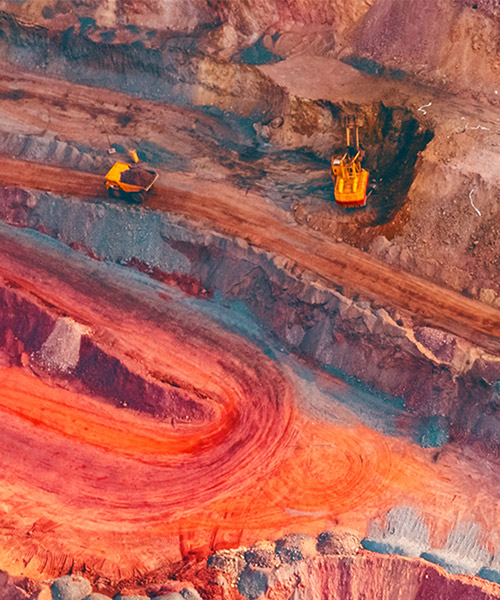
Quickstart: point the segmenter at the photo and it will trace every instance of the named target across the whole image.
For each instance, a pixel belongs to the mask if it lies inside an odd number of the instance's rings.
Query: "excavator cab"
[[[348,207],[362,207],[366,206],[366,195],[369,176],[369,172],[361,167],[361,152],[359,142],[359,130],[355,115],[349,115],[344,120],[347,147],[344,153],[340,156],[333,156],[331,160],[331,172],[335,185],[335,199],[338,204]]]

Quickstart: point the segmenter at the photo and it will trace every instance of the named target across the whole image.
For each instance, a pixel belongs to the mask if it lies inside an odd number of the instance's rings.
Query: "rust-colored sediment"
[[[53,249],[36,248],[36,241],[17,240],[14,233],[2,234],[1,276],[6,287],[55,316],[64,315],[84,324],[95,342],[144,376],[171,382],[208,408],[205,419],[180,422],[126,409],[75,391],[68,380],[63,390],[18,367],[0,368],[0,411],[2,422],[0,484],[0,558],[2,566],[14,574],[53,576],[82,566],[115,579],[162,567],[189,551],[202,553],[296,530],[314,533],[339,522],[365,533],[368,521],[400,504],[416,506],[427,519],[435,544],[442,544],[453,521],[466,517],[489,529],[497,524],[496,483],[489,467],[450,458],[434,464],[429,453],[405,441],[380,434],[357,422],[352,414],[347,425],[325,423],[302,414],[300,407],[307,403],[307,392],[300,392],[291,372],[241,337],[228,332],[157,290],[140,288],[77,254],[56,255]]]

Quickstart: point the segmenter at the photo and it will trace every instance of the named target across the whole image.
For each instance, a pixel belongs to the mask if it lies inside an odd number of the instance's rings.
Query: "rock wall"
[[[423,0],[409,4],[402,3],[397,0],[379,0],[360,21],[352,38],[352,58],[364,58],[366,68],[377,69],[376,64],[410,74],[421,81],[499,103],[498,90],[500,51],[496,42],[500,31],[499,7],[491,2],[462,0]]]
[[[497,174],[487,165],[496,163],[496,158],[483,149],[483,140],[476,134],[476,139],[471,140],[476,149],[474,157],[452,156],[445,161],[441,160],[433,142],[422,153],[408,196],[408,222],[401,226],[397,236],[393,237],[391,249],[381,240],[374,242],[372,249],[382,260],[399,266],[404,269],[495,306],[500,306],[500,285],[498,274],[500,263],[500,209],[497,201],[499,186]],[[475,172],[471,165],[475,157],[480,165],[486,166],[482,173]]]
[[[295,0],[254,0],[238,3],[227,0],[172,0],[167,3],[160,3],[153,0],[108,0],[102,3],[95,0],[79,3],[68,0],[48,3],[38,0],[28,0],[21,3],[14,1],[4,0],[0,4],[1,8],[27,20],[55,29],[60,29],[76,24],[82,19],[88,27],[95,26],[110,31],[114,31],[126,28],[132,33],[144,29],[199,35],[205,29],[218,31],[213,41],[224,41],[221,50],[228,50],[232,41],[236,49],[254,42],[264,34],[292,30],[305,26],[312,26],[317,30],[332,29],[341,32],[358,20],[375,0],[356,0],[347,5],[341,0],[327,0],[320,4],[313,1]]]
[[[410,559],[399,556],[390,556],[359,550],[354,537],[335,531],[328,531],[319,536],[317,547],[315,538],[301,534],[291,534],[275,542],[265,541],[256,543],[253,547],[221,551],[210,556],[206,565],[193,559],[181,566],[175,580],[159,574],[145,576],[142,587],[127,585],[124,581],[119,587],[121,593],[112,597],[116,600],[205,600],[265,600],[322,600],[326,598],[348,598],[352,600],[363,600],[368,597],[383,600],[493,600],[499,597],[499,586],[474,577],[447,575],[444,570],[421,559]],[[88,600],[110,600],[114,591],[101,580],[93,581],[79,575],[69,575],[39,584],[25,578],[12,578],[0,571],[0,599],[5,600]],[[87,596],[93,587],[95,591]]]
[[[317,540],[305,534],[290,534],[275,542],[262,542],[249,549],[244,548],[216,553],[208,559],[208,568],[219,573],[219,582],[226,588],[221,598],[234,598],[230,590],[236,586],[241,595],[248,600],[264,598],[275,600],[321,600],[325,598],[347,598],[354,600],[373,598],[384,600],[452,600],[464,599],[491,600],[498,597],[498,586],[475,578],[450,576],[444,570],[421,559],[411,559],[398,556],[359,551],[354,538],[348,534],[333,530],[321,533]]]
[[[71,38],[71,28],[83,29],[87,37],[107,46],[113,54],[113,44],[143,44],[160,49],[167,38],[174,33],[177,47],[188,45],[209,54],[245,60],[244,50],[254,48],[253,60],[260,62],[286,57],[296,53],[341,56],[362,68],[390,74],[406,74],[423,82],[446,87],[456,91],[479,95],[500,102],[494,93],[498,80],[499,51],[496,43],[499,33],[499,7],[493,0],[422,0],[407,6],[398,0],[357,0],[348,4],[340,0],[329,0],[324,2],[289,0],[251,0],[246,2],[179,0],[164,3],[153,0],[111,0],[76,3],[69,0],[47,3],[40,0],[14,1],[2,0],[0,8],[19,19],[57,31],[66,31],[66,36]]]
[[[192,422],[209,418],[208,412],[192,399],[184,398],[178,389],[165,382],[161,383],[146,373],[135,370],[107,350],[103,350],[84,327],[70,319],[62,317],[48,307],[36,304],[33,298],[8,287],[0,287],[0,347],[11,365],[28,367],[41,377],[69,385],[78,391],[84,391],[105,399],[116,406],[124,406],[162,418],[173,418],[179,421],[188,420]]]
[[[177,273],[172,282],[184,275],[199,282],[199,286],[226,299],[243,302],[265,329],[271,332],[288,351],[320,365],[329,372],[357,380],[380,393],[401,398],[407,410],[423,419],[414,436],[422,445],[435,445],[427,429],[435,427],[433,418],[443,416],[441,443],[451,437],[476,442],[495,453],[499,446],[497,416],[486,408],[498,402],[498,381],[500,377],[500,361],[453,336],[431,328],[415,326],[407,317],[386,310],[349,294],[347,290],[326,288],[294,265],[250,247],[243,240],[231,240],[210,232],[201,232],[170,215],[131,207],[88,202],[41,193],[29,193],[10,188],[4,191],[0,200],[0,217],[8,223],[39,230],[97,258],[122,264],[148,265],[150,273],[156,268],[165,273]]]
[[[168,33],[156,43],[145,40],[116,42],[112,44],[103,44],[101,40],[95,40],[84,26],[70,27],[62,31],[55,31],[18,20],[6,12],[0,12],[0,24],[2,31],[0,42],[5,59],[20,66],[88,85],[123,90],[129,94],[151,99],[200,106],[215,106],[224,111],[231,107],[236,108],[236,98],[240,103],[239,115],[250,117],[272,118],[279,114],[286,95],[283,90],[255,68],[226,61],[203,54],[192,41]]]

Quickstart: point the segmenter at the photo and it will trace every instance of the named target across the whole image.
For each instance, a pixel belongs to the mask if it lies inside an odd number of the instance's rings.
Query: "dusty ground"
[[[498,302],[498,178],[494,165],[497,157],[499,122],[495,108],[449,98],[415,86],[374,79],[332,59],[298,57],[261,69],[296,96],[336,101],[349,105],[370,106],[380,101],[391,107],[405,107],[420,117],[434,135],[414,169],[410,164],[409,190],[407,194],[393,187],[389,173],[379,182],[374,171],[369,207],[365,210],[346,214],[331,202],[332,190],[326,163],[300,153],[295,154],[251,148],[255,142],[241,126],[233,127],[200,111],[135,99],[133,104],[129,96],[102,90],[98,96],[89,88],[17,72],[14,78],[10,67],[3,73],[2,129],[9,132],[3,147],[32,159],[77,164],[79,169],[104,171],[112,161],[105,151],[113,144],[122,149],[137,145],[145,157],[169,170],[193,172],[199,178],[221,181],[263,194],[279,205],[292,210],[296,220],[330,236],[371,252],[393,265],[494,305]],[[285,125],[269,132],[267,140],[278,147],[292,143],[298,127],[285,116]],[[325,70],[332,75],[319,80],[314,74]],[[87,128],[87,118],[94,119],[95,127]],[[430,103],[420,114],[417,109]],[[249,160],[246,156],[250,151],[255,155]]]
[[[500,329],[500,311],[415,277],[407,273],[392,270],[379,261],[347,245],[333,242],[327,237],[294,226],[289,215],[256,196],[245,194],[246,202],[241,204],[241,195],[224,186],[206,182],[201,184],[191,177],[170,174],[168,180],[177,187],[163,187],[160,183],[147,199],[146,206],[156,210],[164,210],[190,217],[231,236],[239,237],[244,223],[246,242],[285,258],[331,285],[348,285],[366,297],[387,304],[391,304],[416,317],[416,322],[425,323],[440,327],[476,343],[496,354],[500,349],[500,344],[497,333]],[[17,184],[27,188],[40,189],[58,193],[89,196],[102,199],[103,189],[101,177],[91,174],[60,169],[34,163],[25,163],[4,158],[0,168],[0,181],[7,185]]]
[[[267,572],[269,599],[316,599],[322,592],[383,597],[389,591],[385,572],[397,573],[400,597],[428,598],[430,577],[444,597],[497,598],[499,574],[498,425],[500,326],[498,168],[500,118],[496,90],[495,6],[485,0],[420,2],[423,11],[404,13],[393,0],[318,3],[253,0],[247,3],[153,2],[55,3],[1,3],[0,136],[1,231],[0,280],[0,407],[4,428],[1,438],[0,567],[15,575],[41,578],[82,571],[107,594],[188,577],[205,598],[257,598],[241,589],[241,569],[234,577],[207,571],[205,558],[213,551],[297,531],[316,535],[324,529],[347,526],[373,551],[411,557],[382,559],[366,551],[350,563],[318,560]],[[372,177],[368,209],[346,213],[334,204],[328,157],[342,142],[342,115],[358,113]],[[105,195],[102,175],[131,146],[161,177],[144,206],[134,209]],[[127,240],[137,254],[103,252],[103,238],[110,250]],[[350,568],[354,579],[349,593],[341,584]],[[91,205],[89,222],[73,223]],[[415,62],[422,46],[428,70]],[[378,576],[363,580],[365,562]],[[22,585],[19,598],[38,597]],[[169,254],[151,246],[170,241]],[[420,556],[441,566],[427,570]],[[380,346],[366,347],[360,333]],[[435,28],[444,30],[438,44]]]
[[[496,527],[498,482],[492,464],[450,447],[437,463],[432,451],[364,427],[347,407],[336,406],[336,424],[312,420],[299,409],[309,403],[287,363],[269,359],[261,350],[187,307],[182,295],[123,270],[109,267],[24,232],[3,226],[0,272],[7,307],[24,306],[22,331],[16,324],[18,340],[29,344],[19,356],[24,368],[3,367],[0,400],[3,423],[2,448],[5,469],[2,502],[2,565],[15,575],[57,576],[72,564],[114,582],[164,568],[190,553],[203,554],[220,547],[251,543],[262,537],[300,529],[316,534],[333,523],[347,525],[365,536],[370,520],[395,506],[409,504],[419,507],[435,548],[443,544],[449,528],[457,520],[472,519],[486,531]],[[324,377],[322,395],[329,390],[340,400],[355,392],[341,382]],[[111,382],[124,388],[118,403],[106,397]],[[124,390],[128,388],[131,400],[124,402]],[[76,345],[76,353],[69,354],[69,345]]]

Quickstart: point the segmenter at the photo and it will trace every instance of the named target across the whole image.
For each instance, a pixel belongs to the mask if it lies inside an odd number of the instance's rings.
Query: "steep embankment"
[[[333,529],[318,536],[317,550],[315,540],[306,535],[286,536],[275,543],[269,542],[260,543],[249,549],[242,548],[233,552],[219,553],[209,559],[209,566],[225,584],[225,593],[220,594],[220,588],[213,585],[210,590],[215,598],[240,598],[232,590],[235,586],[245,599],[252,600],[265,597],[274,600],[287,600],[291,597],[297,600],[319,600],[325,598],[348,598],[352,600],[361,600],[367,597],[383,600],[427,600],[431,599],[448,600],[465,599],[492,600],[498,597],[498,586],[481,582],[473,578],[446,575],[442,570],[424,561],[391,556],[383,556],[365,552],[357,553],[352,536],[349,532]]]
[[[26,21],[57,31],[83,27],[90,39],[103,44],[138,43],[159,51],[173,33],[180,47],[190,46],[226,59],[231,57],[255,64],[296,55],[339,56],[363,69],[399,77],[408,75],[420,81],[468,94],[481,95],[495,102],[494,92],[498,78],[499,51],[496,42],[498,35],[498,6],[491,0],[454,0],[424,1],[407,6],[396,0],[357,0],[348,4],[338,0],[327,0],[320,5],[312,0],[253,0],[242,3],[226,1],[175,0],[166,4],[150,1],[121,0],[91,1],[75,5],[68,1],[50,2],[30,0],[21,3],[3,0],[0,8]]]
[[[378,69],[377,63],[393,71],[400,71],[400,75],[406,73],[423,83],[429,83],[442,89],[499,104],[500,51],[497,42],[500,30],[500,9],[497,4],[486,0],[452,0],[424,1],[407,5],[395,0],[378,0],[358,24],[352,39],[352,60],[363,68],[373,71]]]
[[[499,374],[498,347],[498,311],[391,268],[338,241],[339,237],[421,275],[495,304],[497,230],[496,115],[488,108],[445,96],[444,89],[468,96],[475,69],[486,100],[497,56],[489,41],[495,26],[493,4],[478,0],[477,8],[448,0],[405,11],[389,0],[345,2],[252,1],[246,2],[85,2],[27,0],[22,3],[2,2],[0,44],[6,63],[0,75],[0,146],[6,154],[53,164],[53,168],[3,160],[0,218],[22,230],[2,225],[0,267],[1,418],[0,565],[14,573],[43,577],[84,570],[98,591],[184,592],[183,577],[195,585],[206,600],[266,597],[278,600],[328,595],[425,597],[490,599],[498,588],[424,563],[421,557],[456,573],[498,580],[498,424]],[[342,116],[354,112],[360,116],[372,178],[368,211],[349,215],[333,206],[328,158],[342,143]],[[162,174],[157,191],[142,208],[102,198],[102,177],[114,156],[132,146]],[[365,552],[346,558],[317,557],[315,537],[298,537],[203,560],[210,552],[296,531],[316,534],[339,525],[349,527],[371,551],[410,556],[412,560]],[[23,599],[39,594],[34,583],[1,575],[0,588]],[[289,60],[261,70],[251,65],[294,55],[304,58],[300,77]],[[377,74],[371,78],[349,68],[335,57]],[[425,73],[418,61],[415,38],[424,50]],[[419,83],[443,83],[443,91],[424,89]]]
[[[254,189],[284,207],[292,208],[298,221],[371,252],[392,264],[493,305],[498,304],[498,177],[490,165],[495,164],[498,133],[494,110],[405,83],[394,83],[359,73],[334,59],[299,57],[260,69],[204,54],[197,41],[166,33],[160,45],[117,38],[108,43],[96,37],[83,25],[62,32],[17,22],[4,13],[2,42],[6,58],[21,65],[100,88],[98,102],[91,88],[19,73],[14,78],[5,71],[2,80],[1,146],[7,153],[104,172],[111,159],[105,152],[111,144],[121,151],[134,144],[144,159],[167,170],[191,171],[202,178],[221,179],[244,190]],[[333,190],[328,171],[328,156],[343,144],[342,116],[353,112],[359,115],[362,142],[366,149],[366,166],[371,170],[369,207],[365,211],[347,215],[332,203]],[[102,86],[123,90],[136,97],[106,91]],[[95,128],[85,127],[89,118],[95,119]],[[319,79],[317,72],[329,74]]]
[[[316,195],[302,196],[294,206],[295,217],[300,222],[364,248],[391,264],[495,306],[500,306],[499,267],[499,238],[500,208],[497,201],[500,184],[498,172],[494,167],[498,160],[499,129],[497,112],[494,108],[443,95],[406,82],[381,81],[378,77],[361,73],[333,59],[297,57],[278,64],[261,67],[262,71],[293,94],[316,100],[344,101],[358,104],[356,111],[363,116],[362,139],[367,146],[366,164],[371,170],[369,207],[377,207],[377,219],[369,210],[362,216],[340,215]],[[375,121],[364,111],[378,97],[383,103]],[[381,170],[369,159],[372,152],[384,165],[384,158],[388,158],[389,169]],[[314,75],[319,71],[328,71],[332,75],[319,82]],[[412,131],[413,115],[419,115],[420,128]],[[422,135],[427,136],[428,144],[421,144]],[[395,131],[402,132],[396,139],[392,138]]]
[[[239,195],[219,185],[208,195],[159,189],[150,199],[151,206],[187,214],[227,234],[236,235],[243,220],[248,242],[233,241],[211,234],[190,233],[191,228],[172,223],[170,215],[119,206],[105,206],[46,194],[7,192],[2,201],[2,219],[24,227],[36,228],[96,257],[137,266],[156,277],[176,271],[200,282],[200,289],[213,290],[227,297],[241,299],[269,329],[292,351],[309,358],[326,368],[352,376],[385,393],[402,397],[411,409],[423,417],[446,416],[445,437],[450,426],[454,437],[470,436],[492,450],[499,445],[493,422],[483,415],[483,407],[497,396],[498,361],[457,338],[423,325],[422,320],[448,327],[477,341],[482,337],[485,345],[497,343],[495,320],[498,312],[412,278],[389,270],[382,264],[371,261],[358,252],[285,223],[278,210],[254,197],[250,212],[240,204]],[[389,313],[377,304],[388,294],[391,302],[400,301],[403,314]],[[51,171],[56,173],[55,181],[64,184],[63,172],[42,168],[41,184],[48,184]],[[364,299],[347,294],[340,286],[364,291]],[[93,181],[90,176],[79,174],[73,184],[78,187],[78,180]],[[479,330],[478,314],[484,315],[484,331]],[[100,193],[100,181],[96,178],[94,192]],[[184,179],[184,186],[193,186],[194,180]],[[413,322],[408,311],[421,316]],[[311,243],[315,243],[316,253],[310,253]],[[203,193],[209,193],[210,187],[205,183]],[[255,213],[256,202],[262,207]]]

